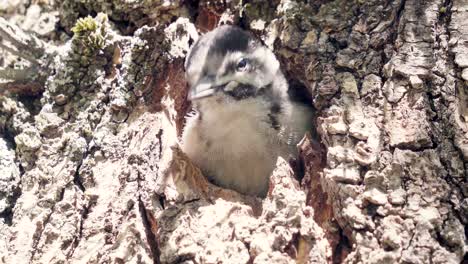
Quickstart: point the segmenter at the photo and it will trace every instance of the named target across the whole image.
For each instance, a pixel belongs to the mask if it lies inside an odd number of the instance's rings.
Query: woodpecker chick
[[[212,182],[222,187],[229,188],[244,194],[264,197],[268,189],[270,175],[275,167],[278,155],[286,159],[296,155],[296,145],[309,127],[311,112],[306,106],[291,101],[288,95],[288,85],[280,69],[280,65],[274,54],[257,40],[251,33],[234,26],[225,25],[217,28],[199,38],[188,53],[185,63],[186,77],[190,86],[189,97],[196,112],[194,116],[188,117],[182,138],[182,149]]]

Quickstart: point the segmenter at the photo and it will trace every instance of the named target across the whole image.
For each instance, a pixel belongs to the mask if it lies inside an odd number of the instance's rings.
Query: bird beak
[[[199,99],[213,95],[220,87],[213,86],[213,82],[205,80],[201,80],[201,81],[191,88],[189,93],[188,96],[188,100],[194,101],[193,100]]]

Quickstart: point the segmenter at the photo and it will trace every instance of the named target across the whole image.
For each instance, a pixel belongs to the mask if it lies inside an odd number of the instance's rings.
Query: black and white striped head
[[[217,28],[200,37],[192,47],[185,61],[186,77],[190,85],[189,100],[196,101],[206,98],[216,96],[222,98],[240,100],[254,97],[263,93],[265,89],[271,89],[271,84],[279,78],[283,81],[284,77],[279,69],[279,63],[272,52],[266,47],[250,33],[234,26],[225,25]]]

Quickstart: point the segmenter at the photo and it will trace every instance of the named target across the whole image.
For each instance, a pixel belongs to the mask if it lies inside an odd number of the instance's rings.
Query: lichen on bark
[[[460,263],[466,254],[468,133],[467,129],[468,35],[468,4],[465,0],[323,1],[110,1],[82,1],[40,2],[14,1],[0,7],[0,49],[0,187],[0,234],[8,239],[0,241],[1,263],[378,263]],[[186,100],[187,86],[184,80],[183,61],[191,44],[204,32],[222,23],[234,23],[252,31],[278,56],[291,88],[315,108],[314,130],[299,145],[303,176],[300,180],[288,163],[280,159],[272,176],[269,193],[264,200],[240,195],[210,184],[177,146],[190,106]]]

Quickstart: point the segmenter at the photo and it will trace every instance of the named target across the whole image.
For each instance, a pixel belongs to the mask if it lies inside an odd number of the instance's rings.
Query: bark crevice
[[[157,241],[156,236],[153,232],[152,226],[156,221],[154,220],[150,221],[148,217],[152,217],[145,207],[144,203],[142,201],[140,196],[138,202],[138,203],[140,215],[143,223],[142,223],[145,229],[146,237],[148,241],[152,256],[154,264],[159,264],[161,263],[159,246]]]
[[[81,1],[65,0],[57,4],[8,2],[9,8],[0,7],[0,35],[5,57],[0,60],[0,75],[10,80],[0,85],[0,91],[9,90],[0,100],[0,168],[12,173],[0,173],[0,209],[7,208],[0,215],[0,234],[8,239],[8,244],[0,243],[0,254],[7,263],[72,263],[81,261],[93,263],[220,263],[230,259],[235,263],[350,263],[354,262],[391,263],[460,263],[465,257],[467,230],[466,176],[467,166],[466,130],[468,62],[467,33],[468,10],[463,2],[450,0],[335,1],[210,1]],[[233,23],[251,31],[276,53],[292,93],[314,108],[313,131],[300,144],[300,161],[292,164],[280,159],[272,177],[268,196],[262,200],[237,194],[210,184],[177,146],[184,124],[184,116],[189,108],[183,63],[188,50],[198,36],[222,23]],[[51,20],[49,31],[44,33],[36,26]],[[26,35],[31,31],[39,32],[37,39]],[[34,73],[33,69],[44,69],[43,73]],[[19,28],[5,23],[20,23]],[[292,170],[298,164],[305,169]]]

